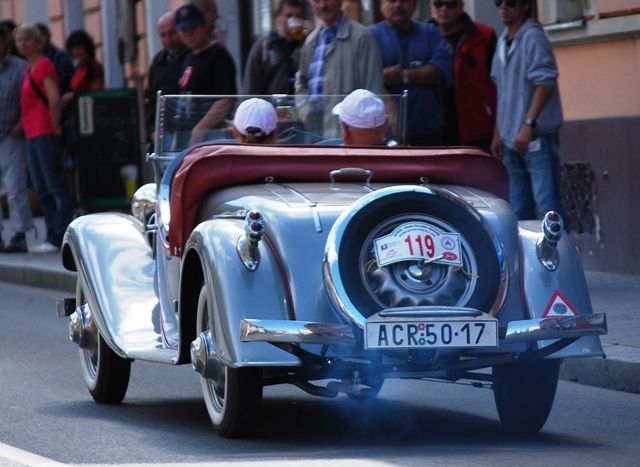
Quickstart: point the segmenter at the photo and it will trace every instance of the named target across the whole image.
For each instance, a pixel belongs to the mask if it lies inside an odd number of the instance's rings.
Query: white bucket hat
[[[332,113],[338,116],[342,122],[352,127],[364,129],[376,128],[384,124],[387,118],[387,115],[383,101],[373,93],[364,89],[357,89],[344,98],[343,101],[334,106]]]
[[[262,99],[256,98],[252,98],[242,102],[238,107],[236,111],[233,123],[240,133],[247,136],[247,129],[251,127],[258,128],[263,135],[267,135],[271,133],[276,129],[277,121],[276,113],[274,107],[268,102]]]

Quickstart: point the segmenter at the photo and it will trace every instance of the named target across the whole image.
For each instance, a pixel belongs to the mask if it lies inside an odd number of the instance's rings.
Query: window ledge
[[[585,43],[606,41],[624,38],[636,37],[640,37],[640,14],[624,16],[602,19],[596,19],[588,21],[580,20],[564,23],[551,24],[543,26],[548,35],[552,45],[557,46],[581,44]]]

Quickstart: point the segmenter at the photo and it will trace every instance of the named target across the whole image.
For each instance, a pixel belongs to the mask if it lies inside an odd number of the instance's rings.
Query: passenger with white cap
[[[276,136],[277,117],[276,112],[272,104],[262,99],[256,98],[244,100],[237,108],[233,121],[232,132],[237,141],[241,143],[258,144],[267,144],[275,142]]]
[[[333,108],[332,113],[340,118],[342,138],[345,145],[369,146],[374,145],[385,145],[385,140],[388,127],[388,116],[383,101],[376,94],[364,89],[357,89],[344,98],[345,99]]]

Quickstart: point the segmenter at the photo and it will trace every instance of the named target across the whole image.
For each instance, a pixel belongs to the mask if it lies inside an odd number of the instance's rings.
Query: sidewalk
[[[608,334],[600,338],[607,357],[606,359],[587,358],[566,360],[561,367],[561,379],[599,387],[629,392],[640,393],[640,291],[640,276],[621,275],[595,272],[586,272],[594,312],[606,312],[608,324]],[[0,253],[0,281],[63,291],[71,297],[75,294],[75,273],[64,270],[59,254],[8,254]],[[33,233],[28,234],[27,239],[30,247],[42,242],[44,229],[42,219],[36,219],[41,238],[35,239]],[[55,314],[55,304],[52,304],[50,312]]]

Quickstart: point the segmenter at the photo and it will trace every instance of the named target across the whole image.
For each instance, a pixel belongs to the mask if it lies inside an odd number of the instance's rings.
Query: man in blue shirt
[[[443,109],[440,100],[440,93],[443,88],[452,84],[453,74],[453,57],[450,45],[433,24],[416,22],[411,19],[417,7],[417,0],[382,0],[380,6],[384,20],[371,26],[370,29],[378,43],[381,51],[384,70],[384,84],[388,93],[399,94],[408,89],[407,124],[406,141],[411,145],[433,146],[442,144],[442,130],[444,123]]]

